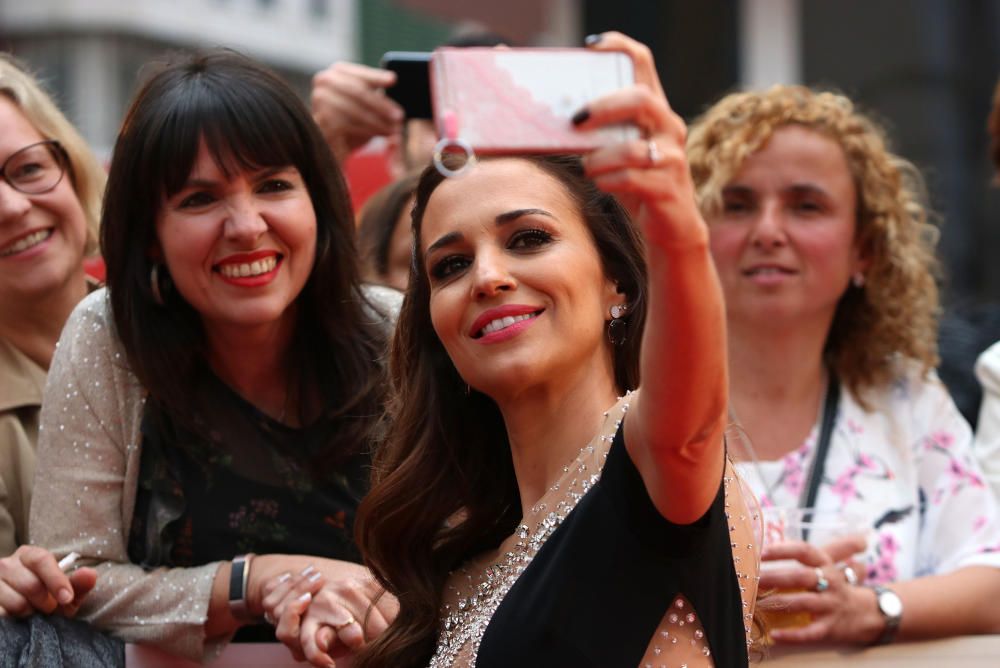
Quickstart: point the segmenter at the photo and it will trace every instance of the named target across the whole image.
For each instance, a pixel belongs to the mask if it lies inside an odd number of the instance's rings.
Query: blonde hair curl
[[[79,132],[66,118],[35,79],[10,54],[0,53],[0,94],[13,102],[36,130],[47,139],[57,140],[65,151],[69,162],[68,174],[85,215],[87,226],[86,255],[96,255],[99,249],[98,232],[102,199],[106,180],[106,173]]]
[[[882,128],[843,95],[804,87],[779,85],[763,91],[729,94],[694,121],[688,133],[687,153],[700,209],[708,221],[721,211],[721,193],[748,157],[763,147],[776,130],[787,125],[800,125],[834,140],[843,150],[857,191],[857,241],[861,256],[869,262],[864,288],[849,287],[840,300],[823,350],[826,363],[861,402],[865,390],[890,383],[900,371],[895,364],[901,357],[919,363],[923,375],[938,364],[937,325],[939,298],[936,277],[939,270],[934,251],[938,236],[937,229],[929,222],[924,182],[915,166],[890,151]]]

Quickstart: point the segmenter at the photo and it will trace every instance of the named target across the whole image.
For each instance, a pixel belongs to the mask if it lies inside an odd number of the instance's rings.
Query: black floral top
[[[248,552],[306,554],[357,562],[361,560],[352,536],[355,511],[367,488],[370,457],[367,445],[332,470],[317,470],[315,462],[323,459],[324,451],[334,439],[337,421],[322,418],[304,428],[291,428],[265,415],[212,374],[206,372],[203,407],[189,429],[152,402],[147,402],[143,415],[141,464],[135,511],[129,538],[130,561],[149,569],[160,567],[191,567],[229,559]]]

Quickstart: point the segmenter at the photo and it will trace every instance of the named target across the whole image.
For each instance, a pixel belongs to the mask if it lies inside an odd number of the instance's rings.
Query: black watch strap
[[[245,621],[251,619],[246,599],[249,571],[253,554],[237,555],[232,559],[229,583],[229,594],[228,601],[231,613],[236,619]]]

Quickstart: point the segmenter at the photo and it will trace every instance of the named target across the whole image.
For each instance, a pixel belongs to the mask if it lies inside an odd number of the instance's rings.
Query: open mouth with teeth
[[[282,259],[282,255],[271,255],[248,262],[237,262],[217,264],[213,269],[225,277],[233,279],[246,278],[252,278],[268,274],[274,271]]]
[[[29,234],[9,244],[0,251],[0,257],[4,257],[16,254],[27,250],[45,241],[51,237],[54,229],[40,230]]]
[[[542,313],[542,310],[520,315],[497,318],[489,322],[472,337],[478,339],[493,333],[509,328],[517,323],[536,318]]]

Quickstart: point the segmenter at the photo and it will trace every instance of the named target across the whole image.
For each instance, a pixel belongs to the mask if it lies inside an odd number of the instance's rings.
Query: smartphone
[[[396,102],[403,108],[406,118],[433,119],[429,77],[429,64],[432,55],[428,52],[390,51],[381,56],[380,67],[395,72],[397,80],[394,85],[386,89],[387,96]]]
[[[551,153],[555,152],[584,153],[603,145],[640,138],[638,127],[630,124],[612,125],[589,131],[579,131],[571,122],[572,116],[596,98],[634,83],[634,65],[626,53],[583,49],[525,48],[502,49],[466,47],[437,49],[432,54],[430,64],[431,96],[435,122],[440,137],[464,142],[477,153],[496,154],[522,152]]]

